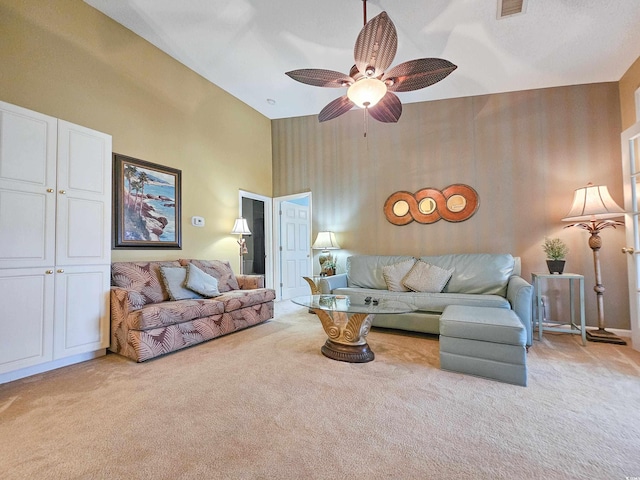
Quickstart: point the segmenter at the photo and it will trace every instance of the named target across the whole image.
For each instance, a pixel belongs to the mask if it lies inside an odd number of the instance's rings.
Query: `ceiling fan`
[[[314,86],[335,88],[348,87],[346,95],[336,99],[323,108],[318,117],[320,122],[330,120],[345,113],[355,106],[363,108],[377,121],[388,123],[397,123],[402,113],[402,105],[399,98],[392,92],[403,92],[421,89],[434,84],[445,78],[458,67],[447,60],[436,58],[425,58],[408,61],[387,70],[395,56],[397,48],[397,34],[394,24],[384,11],[367,22],[366,17],[366,0],[363,0],[364,20],[365,24],[358,36],[354,49],[355,64],[347,75],[336,71],[320,69],[303,69],[286,72],[288,76],[297,81]]]

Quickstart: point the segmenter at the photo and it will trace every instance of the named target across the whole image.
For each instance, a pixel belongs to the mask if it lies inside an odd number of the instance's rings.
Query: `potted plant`
[[[547,258],[546,262],[550,273],[553,274],[562,274],[564,269],[565,262],[565,258],[569,251],[567,245],[559,238],[545,238],[544,244],[542,246]]]
[[[336,265],[335,261],[331,260],[326,260],[322,265],[322,270],[321,275],[327,276],[331,276],[335,274],[336,266]]]

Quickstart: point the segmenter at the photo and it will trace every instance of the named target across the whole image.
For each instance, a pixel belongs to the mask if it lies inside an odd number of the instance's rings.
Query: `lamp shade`
[[[341,248],[337,242],[334,233],[326,231],[324,232],[319,232],[313,245],[312,244],[312,249],[330,250],[331,249],[339,249]]]
[[[347,97],[360,108],[372,107],[378,103],[387,93],[387,87],[385,83],[378,79],[365,77],[352,84],[347,91]]]
[[[573,202],[572,206],[563,221],[573,222],[588,221],[603,219],[609,219],[619,217],[623,215],[624,211],[611,197],[606,186],[594,186],[591,182],[587,186],[575,190]]]
[[[241,218],[236,219],[232,230],[231,233],[232,234],[251,235],[251,232],[248,226],[247,221],[246,219],[241,217]]]

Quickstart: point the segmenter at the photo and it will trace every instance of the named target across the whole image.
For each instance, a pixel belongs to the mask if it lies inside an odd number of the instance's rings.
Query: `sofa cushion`
[[[424,256],[419,259],[425,262],[448,270],[454,269],[452,276],[442,292],[448,293],[493,294],[505,296],[508,282],[510,277],[513,273],[515,262],[514,257],[509,254],[486,254],[452,254],[432,256]]]
[[[403,292],[391,292],[387,290],[368,289],[347,287],[334,289],[332,294],[354,296],[357,302],[363,302],[367,296],[378,299],[387,299],[407,303],[416,307],[418,311],[425,312],[442,313],[448,305],[462,305],[478,307],[490,307],[510,309],[510,305],[507,299],[499,295],[477,294],[443,293]]]
[[[214,260],[179,259],[181,265],[185,266],[191,263],[195,265],[206,273],[212,276],[218,280],[218,289],[220,293],[226,292],[239,289],[239,285],[228,261]]]
[[[187,272],[186,267],[178,266],[161,266],[160,270],[163,281],[166,288],[172,301],[187,299],[202,298],[202,295],[185,287],[185,281]]]
[[[411,260],[416,258],[409,256],[391,256],[369,255],[355,255],[347,257],[347,273],[348,277],[347,281],[349,287],[355,287],[370,288],[382,290],[388,289],[383,274],[383,267]]]
[[[402,281],[416,263],[416,259],[412,259],[391,265],[383,266],[383,276],[389,291],[394,291],[405,292],[411,290],[404,285],[403,285]]]
[[[275,290],[266,288],[259,288],[261,289],[243,290],[235,290],[227,292],[215,298],[215,300],[224,304],[224,309],[225,313],[271,301],[275,299]]]
[[[407,288],[415,292],[423,292],[438,293],[442,291],[453,272],[453,269],[444,269],[437,266],[426,263],[422,261],[417,261],[411,270],[407,274],[402,281]]]
[[[186,267],[187,271],[185,282],[185,287],[205,297],[212,298],[221,294],[218,289],[218,280],[214,277],[204,272],[195,265],[191,263]]]
[[[164,286],[159,268],[162,266],[181,266],[177,261],[167,261],[163,262],[113,262],[111,272],[111,280],[113,285],[119,287],[124,288],[130,291],[130,300],[133,306],[139,308],[147,304],[162,302],[170,299],[168,292]]]
[[[142,308],[139,316],[134,316],[129,320],[133,323],[128,327],[137,330],[141,330],[176,324],[200,318],[224,313],[224,304],[214,299],[188,299],[190,300],[170,301],[148,305]]]
[[[509,310],[490,308],[479,308],[473,309],[460,305],[454,305],[447,307],[440,319],[440,334],[444,336],[512,345],[525,346],[527,338],[526,329],[514,312]]]

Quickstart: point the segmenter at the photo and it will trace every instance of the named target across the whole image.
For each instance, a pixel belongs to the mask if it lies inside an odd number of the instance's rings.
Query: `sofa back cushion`
[[[513,256],[509,254],[452,254],[420,257],[421,261],[449,270],[453,270],[451,278],[444,288],[443,293],[492,294],[506,296],[507,285],[510,277],[514,272],[515,261]]]
[[[355,255],[347,258],[346,266],[347,270],[347,283],[349,287],[357,287],[387,290],[387,284],[384,277],[383,267],[392,265],[411,260],[416,260],[411,256],[392,256],[370,255]]]
[[[221,293],[240,289],[238,282],[232,270],[228,261],[214,260],[179,259],[180,265],[186,266],[190,263],[195,265],[204,272],[212,276],[218,280],[218,291]]]
[[[165,287],[160,272],[160,266],[169,266],[178,267],[181,265],[176,261],[164,261],[162,262],[113,262],[111,270],[111,279],[112,285],[130,290],[130,300],[139,308],[145,305],[167,301],[170,299],[168,292]]]

